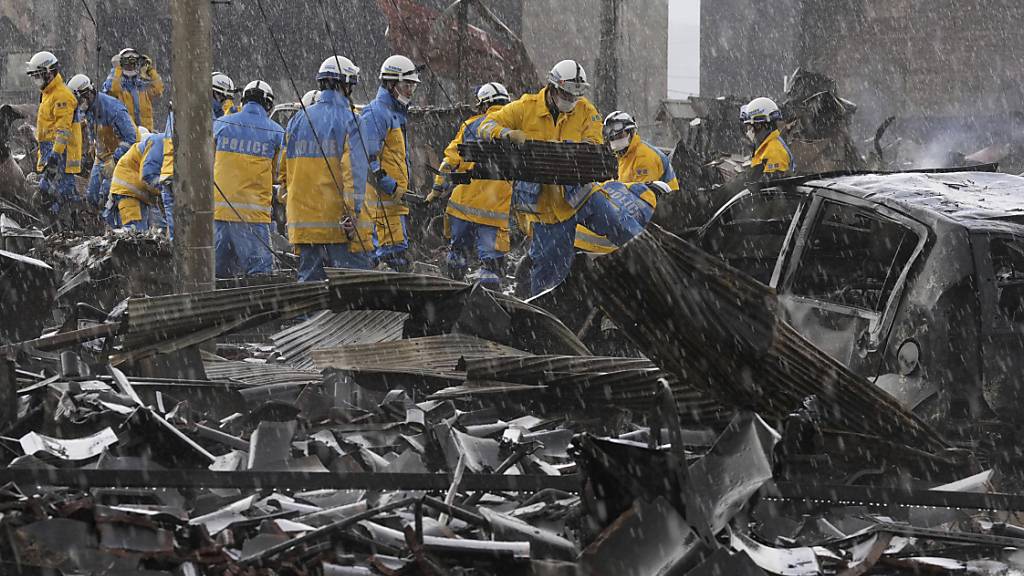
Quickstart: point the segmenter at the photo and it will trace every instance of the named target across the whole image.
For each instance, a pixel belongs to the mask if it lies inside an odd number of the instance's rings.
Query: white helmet
[[[30,60],[26,63],[26,74],[31,76],[46,72],[52,72],[56,70],[59,64],[57,57],[53,53],[46,51],[41,51],[32,56]]]
[[[341,80],[344,84],[355,85],[358,83],[358,76],[360,69],[349,59],[343,56],[335,55],[324,60],[319,69],[316,78],[317,80],[330,79]]]
[[[476,94],[478,106],[500,104],[507,104],[510,100],[509,93],[505,86],[500,83],[490,82],[479,87]]]
[[[256,101],[262,100],[261,104],[268,110],[273,107],[274,95],[272,90],[269,84],[261,80],[254,80],[246,85],[242,92],[242,98],[243,102],[252,99]]]
[[[558,88],[574,96],[579,97],[584,96],[590,88],[585,71],[575,60],[564,60],[557,63],[551,70],[548,77],[548,82]]]
[[[637,125],[633,117],[624,111],[616,110],[606,116],[603,122],[603,135],[606,141],[612,139],[626,130],[637,130]]]
[[[72,92],[76,98],[79,98],[82,92],[89,90],[95,90],[95,89],[89,77],[83,74],[77,74],[68,81],[66,85]]]
[[[301,99],[301,103],[303,107],[309,107],[316,103],[319,100],[320,92],[319,90],[310,90],[304,94]]]
[[[137,129],[138,133],[138,141],[142,142],[141,141],[152,133],[144,126],[139,126]]]
[[[741,108],[741,118],[744,124],[763,123],[769,123],[782,119],[782,114],[777,104],[771,99],[765,97],[761,97],[753,100],[743,108]]]
[[[392,55],[385,60],[382,65],[379,76],[379,80],[386,80],[407,81],[417,83],[421,82],[418,69],[409,58],[401,55]]]
[[[212,88],[213,92],[226,98],[231,97],[235,90],[234,82],[225,74],[221,72],[212,72]]]

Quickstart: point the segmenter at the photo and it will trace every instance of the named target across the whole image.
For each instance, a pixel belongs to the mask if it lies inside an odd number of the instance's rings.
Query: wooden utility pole
[[[608,113],[618,108],[618,56],[617,49],[619,33],[619,19],[618,15],[620,0],[602,0],[601,15],[599,58],[597,73],[597,79],[598,83],[596,97],[597,108],[604,113]]]
[[[214,286],[213,218],[213,164],[212,111],[210,105],[210,76],[212,68],[211,34],[212,30],[210,0],[174,0],[171,4],[173,56],[172,76],[174,125],[175,265],[179,290],[186,292],[212,290]]]

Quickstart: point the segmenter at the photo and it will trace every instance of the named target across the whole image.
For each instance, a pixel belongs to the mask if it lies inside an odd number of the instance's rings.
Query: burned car
[[[923,172],[792,179],[742,191],[725,204],[699,232],[700,247],[777,290],[783,316],[799,333],[858,374],[870,379],[909,408],[944,428],[969,424],[984,426],[1000,421],[1019,423],[1018,399],[1024,385],[1024,183],[1024,178],[993,172]]]

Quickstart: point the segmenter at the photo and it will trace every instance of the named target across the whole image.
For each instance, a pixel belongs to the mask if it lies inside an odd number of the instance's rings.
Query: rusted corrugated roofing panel
[[[401,339],[403,325],[409,314],[387,310],[351,310],[340,312],[323,311],[301,323],[278,332],[271,337],[276,349],[283,355],[285,362],[291,366],[301,369],[314,369],[315,365],[310,355],[313,349],[330,348],[355,344],[373,344]]]

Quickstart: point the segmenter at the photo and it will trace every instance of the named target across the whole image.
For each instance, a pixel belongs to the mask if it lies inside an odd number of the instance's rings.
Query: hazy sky
[[[668,63],[668,98],[682,98],[688,95],[697,94],[699,90],[699,10],[700,0],[669,0]]]

